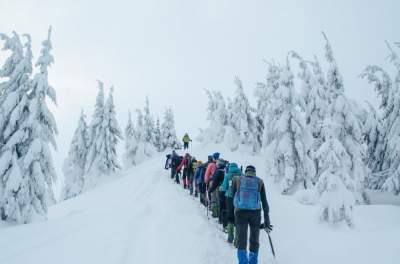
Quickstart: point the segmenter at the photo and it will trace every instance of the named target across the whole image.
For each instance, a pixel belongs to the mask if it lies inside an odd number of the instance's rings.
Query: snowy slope
[[[225,242],[225,236],[213,219],[208,220],[204,209],[179,186],[170,181],[167,172],[163,170],[164,156],[162,155],[123,173],[117,179],[79,197],[59,204],[49,209],[49,221],[18,226],[0,226],[0,264],[23,263],[94,263],[98,264],[123,263],[189,263],[193,264],[236,263],[235,250]],[[261,233],[260,263],[305,263],[398,263],[400,248],[400,208],[395,206],[360,206],[355,209],[355,228],[351,229],[345,226],[335,227],[319,223],[316,216],[318,208],[299,204],[293,197],[285,197],[276,192],[273,185],[268,184],[268,197],[271,209],[271,221],[275,227],[272,234],[278,259],[274,261],[270,253],[266,235]],[[257,168],[260,175],[264,171],[261,158],[237,153],[230,153],[218,148],[224,158],[231,160],[240,160],[243,165],[254,164]],[[197,147],[190,152],[200,159],[215,150],[207,147]]]

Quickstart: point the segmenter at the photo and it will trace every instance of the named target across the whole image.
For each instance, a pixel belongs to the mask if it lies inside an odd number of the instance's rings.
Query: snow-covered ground
[[[78,197],[58,204],[49,209],[48,221],[16,226],[8,226],[0,223],[0,263],[5,264],[18,263],[60,263],[94,263],[98,264],[125,263],[180,263],[229,264],[236,263],[235,249],[225,242],[225,236],[213,219],[207,219],[205,210],[179,186],[170,181],[168,173],[163,168],[165,159],[163,154],[128,171],[123,171],[118,178]],[[386,263],[398,263],[400,255],[400,207],[392,205],[379,205],[357,206],[355,210],[355,226],[351,228],[344,226],[333,226],[319,223],[317,215],[319,207],[302,205],[292,196],[283,196],[279,194],[274,185],[267,181],[268,198],[271,210],[270,215],[274,229],[272,233],[277,259],[273,261],[266,234],[261,233],[260,263],[302,264],[357,263]],[[251,164],[256,166],[260,177],[265,173],[262,159],[241,153],[231,153],[224,149],[213,147],[199,147],[189,150],[196,158],[205,160],[207,155],[215,151],[220,151],[225,159],[235,161],[244,166]]]

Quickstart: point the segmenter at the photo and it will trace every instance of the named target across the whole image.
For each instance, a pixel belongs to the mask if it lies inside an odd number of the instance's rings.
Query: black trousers
[[[258,252],[259,246],[259,239],[261,220],[261,210],[237,210],[235,213],[235,224],[237,231],[238,236],[237,239],[237,245],[239,250],[247,250],[247,241],[248,227],[250,227],[250,235],[249,240],[250,244],[249,248],[251,252]]]
[[[189,142],[184,142],[184,150],[188,149],[189,147]]]
[[[219,191],[218,194],[219,215],[219,222],[225,227],[226,227],[228,223],[227,220],[227,211],[226,202],[225,191]]]
[[[170,168],[171,172],[171,179],[174,179],[175,177],[176,172],[176,168],[172,167]]]
[[[227,217],[227,222],[230,223],[234,224],[235,223],[234,206],[233,202],[233,198],[229,197],[226,197],[226,209],[227,214],[226,219]]]

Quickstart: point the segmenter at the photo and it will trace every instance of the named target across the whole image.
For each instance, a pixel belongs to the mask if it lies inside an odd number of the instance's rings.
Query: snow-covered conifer
[[[137,134],[134,127],[131,116],[131,114],[129,111],[128,121],[127,125],[125,129],[125,147],[124,160],[124,164],[125,168],[128,168],[132,166],[136,165],[136,159],[135,161],[138,145],[138,141]]]
[[[161,134],[161,129],[160,122],[159,118],[157,118],[156,123],[154,129],[154,145],[157,150],[158,151],[160,152],[164,150],[163,148]]]
[[[2,219],[7,221],[26,222],[30,220],[32,214],[32,200],[29,194],[29,189],[30,179],[24,177],[25,173],[22,167],[24,158],[26,151],[23,144],[25,131],[21,124],[27,119],[29,114],[28,107],[28,91],[31,87],[31,83],[30,76],[32,72],[32,63],[31,40],[28,34],[25,46],[25,52],[18,33],[14,32],[12,38],[4,34],[0,34],[0,38],[5,41],[3,50],[8,50],[12,53],[6,60],[0,71],[0,77],[6,78],[5,82],[0,83],[0,215]]]
[[[350,164],[352,165],[347,167],[348,171],[343,174],[349,177],[345,182],[354,182],[352,191],[357,202],[368,202],[368,200],[364,190],[365,178],[370,172],[364,163],[363,158],[365,155],[365,149],[363,148],[362,131],[362,124],[355,114],[357,112],[353,104],[348,100],[344,94],[344,84],[337,64],[333,54],[332,48],[325,34],[323,34],[326,42],[325,49],[325,54],[329,67],[326,84],[327,86],[329,107],[328,108],[328,116],[336,125],[338,139],[346,150],[350,158]]]
[[[181,148],[181,144],[176,135],[175,123],[174,118],[174,114],[171,108],[167,108],[165,112],[163,117],[163,121],[161,127],[161,133],[162,145],[164,150],[169,148],[174,149]]]
[[[151,115],[148,96],[147,98],[146,96],[145,106],[143,110],[143,121],[142,140],[143,140],[154,145],[154,121]]]
[[[387,43],[388,48],[390,53],[389,58],[395,67],[396,73],[395,77],[391,78],[387,72],[378,66],[368,66],[363,72],[362,77],[366,77],[370,83],[373,83],[378,94],[381,100],[380,104],[381,114],[380,118],[381,122],[381,130],[379,139],[379,143],[376,148],[371,159],[375,161],[372,167],[375,176],[378,177],[374,182],[384,182],[375,187],[395,193],[400,193],[400,162],[399,158],[400,154],[400,106],[399,102],[400,94],[400,58],[393,48]]]
[[[36,62],[35,66],[39,67],[39,71],[34,76],[32,84],[32,89],[29,94],[29,107],[30,115],[25,125],[29,135],[27,142],[27,153],[24,159],[24,168],[37,189],[36,196],[40,199],[46,198],[48,202],[54,203],[55,200],[52,188],[52,183],[56,178],[56,172],[54,168],[52,157],[49,147],[49,144],[56,148],[55,136],[58,132],[56,122],[53,115],[48,108],[46,100],[48,98],[56,105],[56,93],[53,87],[48,84],[48,68],[54,61],[54,57],[49,53],[52,49],[51,36],[51,26],[48,31],[48,38],[42,42],[41,54]],[[45,213],[47,210],[47,206],[42,202],[42,208]],[[44,190],[47,194],[43,196],[39,192]],[[43,178],[43,181],[37,180]]]
[[[310,184],[310,180],[314,175],[314,168],[313,163],[307,154],[311,145],[311,136],[302,118],[296,108],[297,104],[295,100],[296,95],[294,89],[293,74],[288,64],[286,67],[282,67],[279,71],[280,80],[279,81],[279,86],[275,87],[272,109],[274,114],[274,118],[270,124],[270,141],[266,148],[267,165],[269,174],[273,176],[276,182],[280,182],[281,186],[281,190],[283,194],[291,193],[300,186],[303,188],[308,188]],[[273,65],[269,67],[277,67]],[[275,72],[275,70],[270,71]]]
[[[62,189],[61,199],[65,200],[76,196],[82,193],[84,188],[85,178],[85,167],[88,150],[89,141],[88,126],[86,122],[86,116],[82,110],[78,123],[78,125],[75,131],[71,142],[69,151],[68,156],[64,162],[63,170],[65,181],[63,191]]]
[[[101,124],[100,131],[100,141],[97,159],[97,167],[103,174],[107,175],[111,173],[116,172],[120,167],[117,158],[117,145],[119,141],[123,138],[122,133],[117,120],[116,115],[113,97],[113,87],[111,87],[108,98],[105,103],[104,109],[103,120]]]
[[[233,121],[232,126],[237,132],[241,144],[247,145],[252,147],[254,152],[257,151],[257,145],[255,135],[255,121],[253,115],[254,109],[250,105],[249,101],[244,91],[242,83],[240,79],[237,76],[235,79],[235,83],[237,87],[234,98],[233,97],[232,118]]]
[[[11,134],[6,146],[7,153],[2,155],[0,164],[5,165],[11,158],[13,165],[20,164],[16,166],[9,167],[10,172],[5,180],[4,196],[2,214],[5,219],[22,223],[26,223],[38,218],[42,218],[46,217],[48,204],[55,201],[52,188],[52,183],[56,179],[56,175],[49,146],[50,143],[56,148],[55,137],[57,130],[55,119],[47,106],[46,98],[50,98],[55,104],[56,100],[56,95],[55,90],[48,84],[48,68],[53,62],[53,57],[50,53],[52,48],[51,41],[51,28],[49,28],[48,37],[42,44],[41,54],[38,59],[36,64],[39,68],[38,72],[28,86],[28,91],[27,100],[22,107],[11,115],[10,124],[14,124],[14,129],[19,128],[15,132]],[[18,71],[25,67],[24,72],[24,77],[27,82],[31,59],[30,42],[29,37],[26,47],[26,66],[20,65]],[[2,166],[2,173],[6,172]],[[12,70],[10,72],[17,73]]]
[[[98,146],[99,138],[98,140],[100,128],[103,121],[104,109],[104,85],[102,81],[98,81],[98,91],[96,99],[95,108],[90,125],[89,130],[89,147],[87,159],[85,167],[86,172],[89,172],[98,153],[99,145]]]
[[[322,172],[317,183],[317,192],[320,198],[321,207],[321,211],[320,215],[322,220],[332,223],[343,221],[347,221],[347,224],[352,225],[353,209],[355,202],[355,198],[354,193],[357,188],[356,183],[349,174],[351,171],[352,161],[350,156],[346,149],[338,138],[341,137],[340,132],[340,124],[335,124],[329,117],[324,124],[324,129],[325,141],[321,146],[316,154],[317,158],[321,161],[321,170]]]

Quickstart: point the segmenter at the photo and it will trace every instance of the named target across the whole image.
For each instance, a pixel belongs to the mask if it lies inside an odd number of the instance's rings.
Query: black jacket
[[[220,167],[222,168],[217,168],[213,175],[211,179],[211,185],[209,189],[209,191],[210,193],[215,191],[222,183],[224,179],[225,174],[225,170],[224,167]]]

